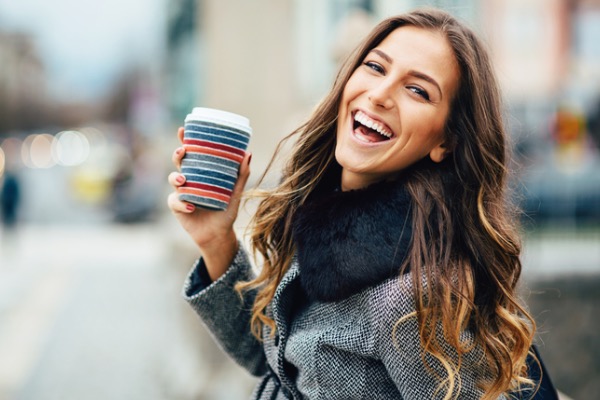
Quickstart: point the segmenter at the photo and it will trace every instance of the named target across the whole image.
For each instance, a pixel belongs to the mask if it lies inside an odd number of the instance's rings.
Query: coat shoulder
[[[412,278],[409,273],[390,278],[368,290],[369,307],[380,322],[386,321],[395,320],[414,313],[416,309],[413,287],[414,287]]]

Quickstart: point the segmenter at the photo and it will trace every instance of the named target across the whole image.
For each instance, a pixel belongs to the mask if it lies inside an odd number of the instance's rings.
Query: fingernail
[[[177,148],[175,152],[177,153],[175,154],[179,154],[178,155],[182,153],[183,149],[180,147],[178,148]]]
[[[192,204],[188,204],[187,203],[186,208],[189,211],[193,211],[195,210],[195,206]]]
[[[177,182],[180,183],[184,183],[185,181],[185,179],[183,175],[179,175],[176,179]]]

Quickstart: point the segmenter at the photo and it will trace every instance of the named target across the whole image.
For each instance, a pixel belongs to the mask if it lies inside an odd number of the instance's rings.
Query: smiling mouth
[[[381,123],[371,118],[362,111],[356,111],[353,116],[353,130],[357,138],[362,141],[371,143],[387,141],[392,138],[393,134],[389,129]]]

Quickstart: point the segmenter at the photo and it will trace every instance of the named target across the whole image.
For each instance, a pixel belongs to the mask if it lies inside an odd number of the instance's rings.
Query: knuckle
[[[167,199],[167,203],[171,209],[175,209],[177,205],[178,201],[176,192],[174,192],[170,194]]]

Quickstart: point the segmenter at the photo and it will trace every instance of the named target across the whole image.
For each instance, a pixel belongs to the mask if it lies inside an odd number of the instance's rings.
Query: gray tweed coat
[[[245,252],[241,247],[232,265],[222,277],[206,286],[192,289],[191,276],[186,280],[183,295],[203,321],[223,350],[239,364],[260,379],[252,395],[252,399],[442,399],[446,390],[436,391],[439,382],[435,374],[445,375],[441,366],[433,357],[426,356],[425,360],[433,369],[427,369],[423,360],[416,319],[411,318],[395,326],[397,321],[415,310],[409,275],[388,279],[340,301],[326,302],[308,301],[299,284],[300,271],[296,259],[281,281],[268,311],[277,324],[277,333],[272,337],[265,327],[262,343],[253,337],[249,332],[250,308],[253,300],[251,292],[242,300],[234,289],[235,282],[249,279],[254,272]],[[480,399],[481,393],[476,387],[475,382],[482,370],[480,354],[474,350],[463,360],[460,392],[455,391],[460,399]],[[204,268],[200,259],[193,268]],[[472,335],[466,331],[463,337],[468,340]]]

